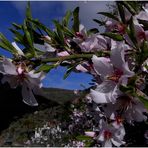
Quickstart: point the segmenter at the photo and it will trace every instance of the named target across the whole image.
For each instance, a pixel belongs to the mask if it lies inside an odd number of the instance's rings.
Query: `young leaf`
[[[99,32],[100,31],[96,28],[93,28],[88,31],[90,33],[94,33],[94,34]]]
[[[86,140],[91,140],[92,138],[88,136],[84,135],[80,135],[76,137],[76,139],[81,141]]]
[[[67,28],[68,27],[63,27],[63,31],[64,35],[70,37],[74,37],[75,36],[72,31]]]
[[[51,65],[43,64],[42,67],[41,65],[37,71],[38,72],[42,71],[47,73],[53,68],[55,68],[55,65]]]
[[[16,39],[17,37],[17,42],[24,44],[24,39],[23,41],[24,36],[17,31],[13,29],[9,29],[15,36]]]
[[[28,30],[27,26],[26,25],[26,21],[24,21],[23,29],[24,33],[24,38],[26,41],[26,46],[28,47],[30,48],[28,48],[32,55],[35,55],[35,51],[33,45],[33,40],[31,35],[29,31]]]
[[[133,23],[133,19],[132,16],[129,22],[129,29],[127,29],[128,36],[129,36],[131,40],[134,44],[136,47],[137,45],[137,41],[135,33],[135,28]]]
[[[120,85],[119,88],[122,92],[126,93],[133,94],[134,90],[135,89],[131,86],[128,86]]]
[[[29,21],[33,23],[39,28],[44,31],[48,34],[48,36],[52,37],[53,36],[53,32],[43,24],[41,23],[37,20],[29,19]]]
[[[19,25],[15,23],[12,23],[12,24],[15,28],[15,29],[19,30],[22,29],[22,25]]]
[[[62,22],[63,26],[68,27],[69,21],[70,18],[72,13],[70,12],[72,11],[67,11],[65,17],[64,17]]]
[[[101,26],[105,25],[105,22],[95,19],[92,20],[97,23]]]
[[[133,15],[137,14],[136,13],[136,12],[130,4],[126,1],[120,1],[120,5],[121,4],[128,9],[129,12]]]
[[[75,8],[75,10],[73,12],[73,19],[74,23],[73,21],[73,27],[72,27],[74,31],[74,32],[78,32],[79,30],[79,23],[80,25],[79,16],[79,7]]]
[[[64,39],[63,32],[62,31],[63,27],[60,23],[59,25],[59,22],[55,20],[53,21],[56,27],[57,35],[58,33],[59,40],[61,44],[64,44]]]
[[[1,32],[0,35],[0,47],[1,47],[14,54],[17,54],[17,51],[12,45]]]
[[[102,35],[109,37],[117,41],[123,41],[124,38],[122,38],[124,37],[119,34],[110,32],[105,32],[107,33],[102,33]]]
[[[144,105],[147,110],[148,108],[148,96],[147,96],[142,92],[139,90],[138,89],[136,95]]]
[[[74,70],[75,66],[76,65],[72,66],[71,67],[67,69],[66,73],[64,75],[63,79],[65,80],[70,74],[73,70]]]
[[[124,24],[126,23],[125,14],[123,6],[119,3],[117,2],[119,1],[116,2],[120,16],[121,19]]]
[[[28,1],[26,11],[26,16],[27,20],[29,17],[31,19],[32,18],[30,5],[30,1]]]
[[[114,20],[119,21],[119,19],[114,15],[110,13],[106,12],[99,12],[96,14],[100,14],[105,16]]]

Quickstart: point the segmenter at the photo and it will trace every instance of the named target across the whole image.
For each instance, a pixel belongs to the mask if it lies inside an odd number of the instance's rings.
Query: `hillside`
[[[22,102],[21,90],[20,88],[14,89],[10,89],[9,85],[7,84],[1,85],[0,83],[0,115],[1,119],[0,126],[0,131],[8,127],[11,122],[16,120],[21,117],[25,114],[27,113],[31,113],[37,110],[48,108],[52,107],[50,106],[55,106],[59,104],[59,103],[61,104],[67,101],[69,101],[75,98],[75,96],[72,90],[68,90],[52,88],[43,88],[42,90],[38,91],[39,95],[42,95],[40,96],[36,96],[37,102],[38,100],[39,106],[37,107],[31,107],[27,105]]]
[[[20,88],[14,89],[10,89],[9,85],[7,84],[2,85],[1,83],[0,88],[0,117],[1,115],[0,130],[1,133],[0,138],[0,146],[2,146],[6,144],[15,145],[16,140],[18,142],[24,140],[24,135],[22,137],[22,134],[28,133],[28,129],[29,131],[34,131],[35,127],[41,126],[42,125],[46,122],[53,119],[55,115],[51,115],[52,113],[56,114],[58,111],[58,114],[63,114],[64,112],[64,103],[71,101],[76,98],[72,90],[68,90],[56,88],[44,88],[40,90],[37,90],[37,94],[36,98],[40,106],[36,107],[32,107],[28,106],[22,102],[22,98]],[[25,138],[29,136],[27,135],[26,135]],[[13,141],[12,143],[9,141]]]

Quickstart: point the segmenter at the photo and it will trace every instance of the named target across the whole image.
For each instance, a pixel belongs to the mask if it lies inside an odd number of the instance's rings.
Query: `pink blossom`
[[[22,92],[23,102],[29,105],[33,106],[37,106],[38,104],[34,96],[33,91],[36,88],[41,88],[42,86],[41,80],[44,78],[44,73],[41,72],[36,74],[34,70],[30,71],[28,71],[28,69],[25,64],[26,63],[19,63],[18,65],[14,65],[11,60],[7,59],[8,58],[3,58],[3,62],[0,63],[0,73],[2,73],[4,75],[2,79],[2,83],[8,82],[9,83],[11,88],[15,88],[19,85],[23,86],[22,87]]]

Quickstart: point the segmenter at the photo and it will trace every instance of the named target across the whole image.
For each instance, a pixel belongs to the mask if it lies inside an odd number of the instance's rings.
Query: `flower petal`
[[[94,67],[95,71],[96,69],[97,74],[99,74],[102,78],[102,79],[108,75],[111,75],[113,72],[113,66],[111,64],[109,59],[107,58],[102,57],[98,57],[95,55],[93,55],[92,60]]]
[[[100,104],[101,103],[102,104],[102,103],[109,103],[109,102],[112,102],[108,99],[109,97],[108,96],[110,96],[110,93],[102,93],[91,89],[90,94],[91,95],[92,99],[95,103]],[[109,95],[107,96],[107,95]]]
[[[102,131],[101,131],[98,137],[98,140],[103,142],[105,140],[104,136],[104,132]]]
[[[33,106],[38,106],[38,104],[36,100],[30,87],[26,85],[28,84],[24,83],[23,82],[22,88],[22,92],[23,102],[28,105]]]
[[[84,72],[88,72],[88,71],[85,67],[80,64],[76,66],[76,69],[79,71]]]
[[[95,135],[95,132],[90,131],[86,131],[88,132],[85,132],[85,135],[92,137],[96,136]]]
[[[52,47],[52,46],[47,43],[44,43],[44,45],[34,43],[34,45],[33,43],[34,47],[44,52],[55,52],[56,49]]]
[[[111,140],[106,140],[104,144],[104,147],[112,147],[112,145]]]
[[[57,56],[61,56],[61,57],[65,56],[69,56],[69,53],[67,51],[63,51],[58,53],[57,52]]]
[[[16,75],[17,75],[16,68],[16,67],[9,59],[5,58],[3,60],[3,66],[5,74]]]
[[[16,88],[18,84],[17,77],[16,76],[4,75],[1,81],[2,83],[3,84],[7,82],[8,82],[11,88]]]
[[[137,18],[141,20],[147,20],[148,16],[148,12],[144,11],[141,11],[137,16],[136,14],[136,18]]]
[[[125,52],[124,52],[126,48],[127,48],[123,42],[112,41],[111,54],[111,58],[110,56],[111,60],[111,61],[116,68],[121,69],[122,69],[123,64],[125,63],[125,59],[124,58]]]
[[[121,139],[116,139],[116,140],[112,138],[111,141],[114,145],[118,147],[122,145],[123,144],[124,144],[126,143],[120,140]]]
[[[13,42],[11,43],[16,50],[17,50],[19,55],[24,56],[24,53],[23,52],[18,46],[15,42]]]
[[[83,36],[85,39],[87,35],[86,33],[87,33],[85,26],[84,28],[84,25],[80,24],[79,27],[79,31]]]
[[[97,86],[96,90],[91,90],[90,94],[92,98],[92,100],[96,103],[108,103],[110,102],[115,103],[117,96],[118,98],[119,93],[118,88],[116,84],[117,83],[115,83],[111,81],[106,81],[101,84]]]
[[[128,77],[132,77],[135,73],[132,71],[130,71],[129,67],[127,62],[126,61],[123,65],[123,68],[124,76]]]
[[[109,92],[113,91],[114,87],[115,89],[116,83],[114,82],[109,80],[107,81],[103,81],[100,85],[96,86],[98,87],[94,90],[105,93],[109,93]]]

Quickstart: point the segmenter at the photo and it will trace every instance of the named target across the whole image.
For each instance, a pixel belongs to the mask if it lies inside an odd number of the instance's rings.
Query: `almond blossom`
[[[119,127],[118,125],[118,128],[116,128],[111,124],[109,124],[103,120],[100,120],[100,125],[99,123],[100,128],[98,136],[97,133],[94,131],[86,131],[85,133],[86,135],[91,137],[95,139],[99,142],[101,142],[103,148],[104,147],[112,147],[112,143],[115,146],[119,147],[120,146],[126,143],[123,140],[123,139],[125,135],[125,130],[123,125],[121,123]]]
[[[126,95],[123,95],[121,96],[117,99],[115,104],[111,104],[111,103],[106,105],[103,109],[105,113],[105,115],[111,119],[113,119],[113,118],[112,114],[116,114],[115,113],[121,117],[121,119],[126,119],[127,122],[131,124],[135,121],[138,122],[146,121],[147,117],[142,113],[147,112],[146,108],[145,108],[143,103],[138,100],[138,98],[136,98],[130,97]]]
[[[125,135],[125,131],[123,125],[121,125],[118,129],[114,128],[111,124],[108,124],[102,120],[100,124],[101,128],[100,132],[97,138],[102,144],[103,147],[111,147],[112,145],[113,143],[113,145],[118,147],[126,143],[123,140],[123,139]]]
[[[20,85],[22,86],[22,92],[23,102],[29,105],[33,106],[37,106],[38,104],[34,96],[34,90],[42,87],[42,85],[41,81],[44,77],[44,73],[43,72],[37,73],[36,74],[34,70],[29,71],[29,68],[24,64],[26,63],[22,62],[15,64],[9,59],[5,58],[3,58],[3,60],[0,64],[0,73],[2,73],[4,75],[1,81],[2,81],[2,83],[8,82],[11,88],[15,88]]]
[[[107,43],[108,45],[107,41],[102,35],[98,34],[93,34],[95,35],[91,35],[86,38],[82,43],[78,44],[82,51],[85,52],[94,52],[103,50],[107,50],[108,48]]]
[[[146,31],[143,29],[143,25],[139,23],[136,17],[134,17],[133,20],[134,26],[136,37],[138,42],[142,42],[144,40],[148,40],[148,31]]]
[[[143,10],[139,12],[136,16],[137,19],[143,20],[147,20],[148,18],[148,6],[147,3],[144,7],[143,5]]]
[[[85,27],[82,25],[80,25],[79,32],[76,32],[76,38],[75,36],[72,40],[76,43],[77,43],[79,47],[80,47],[82,52],[94,52],[102,50],[107,50],[108,48],[108,40],[104,37],[101,35],[97,33],[98,34],[87,35],[87,33]]]
[[[98,84],[96,90],[91,90],[91,95],[93,99],[94,102],[98,103],[102,103],[115,102],[116,99],[121,93],[118,88],[120,84],[126,85],[128,81],[128,78],[133,76],[134,74],[135,73],[129,70],[128,64],[125,60],[125,49],[127,49],[126,45],[125,44],[121,42],[122,43],[113,42],[112,45],[111,53],[111,57],[110,58],[93,56],[92,59],[93,64],[96,71],[98,75],[99,75],[103,82],[99,85]]]
[[[77,32],[76,31],[75,36],[72,40],[78,44],[80,44],[82,41],[83,43],[83,39],[84,41],[87,37],[87,32],[85,27],[83,26],[85,25],[80,24],[79,27],[79,32]]]

